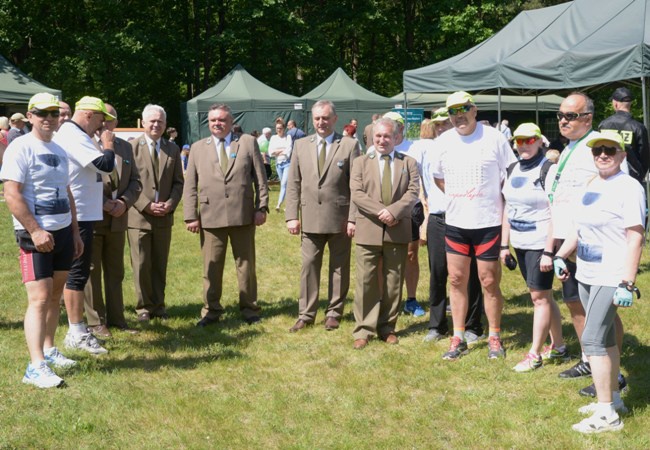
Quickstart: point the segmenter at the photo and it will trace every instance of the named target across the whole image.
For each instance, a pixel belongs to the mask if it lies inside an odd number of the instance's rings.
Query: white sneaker
[[[594,402],[579,408],[578,412],[585,415],[592,414],[596,412],[598,403]],[[619,414],[627,414],[628,410],[623,401],[622,400],[618,403],[614,403],[614,407],[615,411]]]
[[[75,366],[77,362],[64,356],[64,355],[60,353],[56,347],[53,347],[44,352],[45,360],[47,364],[56,368],[69,368]]]
[[[49,367],[45,361],[42,361],[37,367],[29,363],[24,376],[22,382],[26,384],[31,384],[40,388],[46,388],[59,387],[64,384],[64,380],[55,374]]]
[[[96,337],[90,333],[86,333],[79,336],[75,336],[69,333],[68,333],[64,340],[64,344],[66,348],[71,349],[81,349],[96,355],[108,353],[108,351],[100,345]]]
[[[586,434],[597,433],[612,431],[620,431],[625,426],[617,413],[616,413],[608,418],[604,416],[598,417],[593,415],[572,426],[573,430]]]
[[[480,336],[475,333],[472,331],[467,331],[464,333],[465,341],[468,345],[472,345],[477,343],[480,341],[484,340],[487,336],[484,334],[480,335]]]

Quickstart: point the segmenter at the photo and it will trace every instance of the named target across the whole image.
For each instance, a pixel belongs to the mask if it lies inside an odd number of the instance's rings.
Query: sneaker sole
[[[622,407],[616,408],[615,407],[615,411],[620,415],[625,415],[629,413],[629,412],[628,408],[624,405],[620,406]],[[581,410],[585,407],[579,408],[578,412],[581,414],[585,415],[589,415],[594,413],[594,411],[592,410]]]
[[[58,388],[62,387],[65,385],[65,381],[61,380],[58,384],[54,385],[40,385],[27,378],[23,377],[22,382],[25,384],[31,385],[41,389]]]
[[[467,355],[470,352],[467,350],[462,352],[461,352],[458,357],[452,357],[444,355],[443,355],[442,359],[448,361],[455,361],[459,359],[463,356]]]
[[[624,424],[622,422],[617,425],[610,426],[597,429],[582,429],[576,424],[572,426],[572,430],[585,434],[596,434],[604,432],[615,431],[619,431],[624,428]]]

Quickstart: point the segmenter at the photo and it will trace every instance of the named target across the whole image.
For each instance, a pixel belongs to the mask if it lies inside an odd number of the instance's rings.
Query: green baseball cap
[[[77,102],[75,106],[75,110],[80,110],[95,111],[103,113],[106,121],[111,121],[117,118],[108,112],[104,103],[101,99],[94,97],[89,96],[85,96]]]

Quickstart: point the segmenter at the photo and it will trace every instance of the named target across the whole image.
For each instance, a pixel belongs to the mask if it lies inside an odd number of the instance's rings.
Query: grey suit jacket
[[[318,165],[317,134],[295,141],[288,178],[287,189],[285,221],[300,219],[303,232],[325,234],[345,232],[348,221],[355,222],[355,211],[350,202],[350,175],[353,162],[360,153],[356,140],[335,134],[327,157],[322,175],[318,175]]]

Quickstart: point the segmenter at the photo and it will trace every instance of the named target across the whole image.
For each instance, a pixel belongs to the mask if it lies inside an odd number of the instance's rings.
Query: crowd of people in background
[[[486,339],[489,359],[504,359],[507,351],[502,339],[503,297],[500,285],[503,264],[512,271],[518,266],[533,303],[532,345],[513,370],[530,373],[552,362],[571,359],[562,334],[560,310],[551,293],[554,275],[562,281],[562,296],[582,349],[577,364],[558,374],[562,378],[593,376],[594,383],[579,392],[598,400],[579,409],[589,416],[572,427],[583,433],[621,430],[626,408],[621,396],[628,384],[620,369],[623,325],[616,308],[632,306],[646,220],[645,182],[650,164],[647,130],[630,115],[631,91],[619,87],[610,98],[616,113],[593,130],[594,101],[579,91],[566,96],[556,116],[563,141],[548,142],[537,123],[520,123],[512,132],[506,119],[493,126],[477,119],[478,109],[471,94],[459,90],[420,124],[420,140],[407,140],[405,118],[397,111],[374,115],[361,134],[355,119],[337,129],[336,105],[328,101],[315,102],[311,111],[314,134],[306,135],[294,122],[278,117],[271,126],[247,135],[235,123],[229,105],[214,104],[208,112],[209,137],[178,148],[176,129],[167,128],[165,109],[149,104],[142,111],[143,134],[127,142],[116,136],[117,110],[96,97],[82,97],[73,108],[45,92],[32,97],[26,113],[0,119],[0,149],[5,153],[0,172],[20,251],[21,274],[28,296],[25,331],[30,360],[22,382],[45,388],[64,385],[63,379],[53,371],[78,364],[60,352],[54,341],[62,296],[70,325],[62,345],[100,355],[107,352],[104,341],[116,330],[138,334],[127,322],[122,291],[125,270],[122,255],[128,239],[137,303],[135,309],[138,323],[167,319],[165,288],[175,209],[182,202],[186,230],[199,234],[203,267],[203,306],[197,327],[218,325],[225,310],[221,302],[226,250],[230,242],[237,274],[241,318],[251,326],[263,319],[257,291],[255,230],[266,222],[269,211],[269,181],[276,172],[280,190],[275,212],[283,210],[288,233],[299,236],[302,262],[297,321],[288,331],[295,334],[316,323],[324,249],[329,249],[328,289],[324,328],[329,331],[339,329],[350,284],[351,246],[355,243],[354,349],[363,350],[374,339],[398,345],[397,322],[400,311],[420,318],[427,310],[415,297],[420,277],[418,254],[420,246],[427,246],[429,269],[429,326],[424,342],[434,342],[449,336],[449,347],[441,359],[452,362],[467,354],[473,344]],[[487,317],[487,335],[483,329],[482,314]]]

